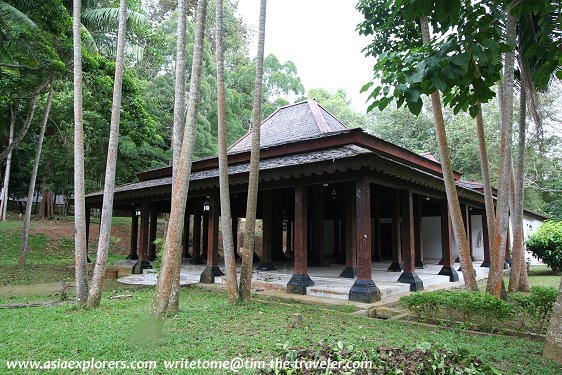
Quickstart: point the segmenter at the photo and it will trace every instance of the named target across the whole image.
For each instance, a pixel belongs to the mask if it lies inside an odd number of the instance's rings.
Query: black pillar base
[[[482,267],[489,268],[490,266],[490,261],[488,260],[484,260],[482,264],[479,266]]]
[[[202,273],[200,277],[200,282],[209,284],[214,283],[215,277],[222,276],[225,274],[219,269],[221,268],[214,266],[216,267],[206,267]]]
[[[458,255],[454,262],[456,263],[460,263],[460,259]]]
[[[420,291],[424,289],[423,282],[415,272],[403,272],[397,280],[398,282],[410,284],[410,291]]]
[[[450,283],[451,282],[459,281],[459,276],[456,270],[452,267],[444,266],[440,271],[438,274],[438,275],[442,275],[449,276]]]
[[[126,260],[138,260],[139,258],[138,254],[134,253],[133,254],[129,254],[126,258]]]
[[[289,281],[287,285],[287,293],[305,295],[307,287],[315,285],[311,279],[308,274],[293,274],[292,278]]]
[[[415,268],[420,269],[424,269],[425,267],[424,263],[422,262],[424,261],[416,261],[415,264]]]
[[[441,259],[438,263],[438,265],[443,265],[444,264],[443,259],[442,257]]]
[[[351,301],[367,303],[372,303],[381,300],[381,294],[379,289],[371,278],[366,280],[362,279],[357,279],[349,292],[349,300]]]
[[[352,267],[346,266],[342,272],[340,273],[339,277],[346,278],[356,278],[357,276],[357,269],[354,267]]]
[[[471,256],[471,261],[474,262],[476,261],[476,259],[472,254]]]
[[[264,271],[266,271],[277,270],[271,262],[259,262],[261,263],[257,266],[257,270]]]
[[[204,264],[205,264],[205,263],[202,259],[198,258],[197,259],[192,257],[189,261],[189,264],[199,265]]]
[[[137,261],[133,267],[132,272],[132,274],[142,274],[144,269],[151,269],[152,267],[152,265],[147,261],[139,261],[141,260]]]
[[[389,266],[388,271],[397,272],[401,272],[403,267],[401,263],[394,262]]]

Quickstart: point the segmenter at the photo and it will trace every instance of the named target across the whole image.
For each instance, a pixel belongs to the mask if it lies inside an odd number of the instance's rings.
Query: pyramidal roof
[[[316,100],[312,99],[279,108],[265,120],[261,124],[260,148],[264,148],[278,144],[289,143],[303,139],[309,138],[331,132],[335,132],[347,130],[346,126],[318,104]],[[251,130],[249,132],[233,144],[228,151],[230,153],[237,153],[251,150]]]

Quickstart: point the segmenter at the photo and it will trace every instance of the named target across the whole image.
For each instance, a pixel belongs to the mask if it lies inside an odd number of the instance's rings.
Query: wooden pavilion
[[[293,262],[295,272],[287,285],[287,292],[306,294],[306,289],[314,284],[307,271],[308,265],[319,266],[342,264],[340,277],[356,278],[348,298],[353,301],[372,302],[380,299],[380,291],[372,277],[371,262],[392,259],[389,271],[401,272],[398,281],[409,284],[412,291],[424,289],[415,269],[424,267],[424,253],[430,252],[442,265],[439,275],[448,275],[451,282],[459,279],[453,266],[455,250],[440,164],[430,156],[422,156],[373,136],[357,128],[349,129],[312,99],[280,108],[261,124],[261,150],[258,203],[258,217],[263,223],[263,243],[257,266],[258,270],[270,270],[282,262]],[[201,276],[201,282],[213,282],[215,277],[222,274],[219,265],[219,210],[218,159],[214,157],[193,162],[186,216],[183,255],[190,263],[201,264],[205,258],[207,266]],[[169,212],[171,203],[171,166],[138,173],[138,182],[115,187],[114,209],[131,211],[132,222],[131,251],[128,259],[139,259],[134,269],[141,273],[157,255],[155,244],[158,214]],[[234,237],[238,243],[238,220],[245,216],[251,137],[249,132],[229,148],[229,169]],[[461,173],[454,172],[469,242],[475,241],[477,235],[471,225],[478,218],[484,267],[489,261],[488,243],[483,194],[475,185],[461,180]],[[103,192],[88,194],[86,199],[88,224],[91,208],[101,208]],[[437,239],[424,249],[425,236]]]

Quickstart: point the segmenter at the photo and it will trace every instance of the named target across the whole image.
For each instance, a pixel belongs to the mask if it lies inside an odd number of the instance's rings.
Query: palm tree
[[[253,265],[253,257],[255,237],[255,229],[257,205],[258,185],[259,175],[260,141],[261,110],[262,98],[263,70],[265,35],[266,13],[267,0],[261,0],[260,5],[259,31],[258,42],[258,50],[256,58],[256,75],[253,101],[252,122],[252,140],[249,177],[245,227],[244,234],[244,247],[242,253],[242,260],[239,290],[239,298],[243,300],[249,300],[250,296]]]
[[[458,244],[460,261],[466,288],[470,290],[477,290],[478,288],[474,269],[472,265],[467,236],[463,222],[460,206],[453,174],[444,122],[440,95],[438,91],[434,91],[431,95],[433,115],[441,162],[444,182],[452,225],[453,231]],[[429,22],[427,17],[422,17],[420,21],[424,45],[430,43],[430,38]]]
[[[118,142],[122,93],[126,31],[127,5],[127,0],[120,0],[118,34],[112,110],[111,116],[110,133],[107,156],[104,189],[102,212],[96,261],[90,290],[87,304],[89,308],[95,307],[99,306],[105,277],[108,250],[110,241],[113,204],[118,146]]]
[[[197,121],[196,121],[200,98],[201,77],[206,17],[208,0],[199,0],[197,5],[194,46],[188,106],[187,108],[186,123],[176,175],[172,183],[172,205],[164,245],[165,252],[163,258],[162,269],[159,276],[151,312],[152,317],[158,324],[160,329],[163,315],[167,310],[175,283],[179,282],[178,274],[180,270],[181,246],[190,175]]]
[[[217,75],[218,133],[219,182],[220,189],[221,220],[224,256],[226,275],[226,281],[229,299],[233,304],[237,299],[238,295],[236,266],[234,250],[229,187],[228,162],[227,155],[227,132],[225,106],[224,61],[223,30],[223,0],[216,0],[216,33],[215,37],[216,51]]]

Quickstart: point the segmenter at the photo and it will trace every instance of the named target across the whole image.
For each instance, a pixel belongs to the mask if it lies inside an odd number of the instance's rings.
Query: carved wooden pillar
[[[410,291],[416,291],[423,290],[423,282],[418,276],[415,271],[415,234],[414,223],[413,200],[413,196],[411,190],[400,190],[402,226],[401,246],[402,244],[402,254],[404,265],[404,271],[399,277],[398,282],[406,283],[410,284]]]
[[[210,210],[208,213],[208,229],[206,234],[207,238],[207,266],[200,276],[200,283],[214,283],[215,277],[225,275],[220,269],[218,265],[218,248],[220,205],[219,203],[218,194],[215,193],[209,198],[210,202]]]
[[[156,244],[154,244],[155,239],[156,241],[157,227],[157,223],[158,213],[155,209],[150,212],[150,218],[149,241],[149,252],[148,261],[152,261],[156,260]]]
[[[202,215],[200,206],[196,206],[194,211],[193,230],[193,244],[192,257],[190,260],[190,264],[205,264],[201,258],[201,215]]]
[[[294,231],[294,273],[287,285],[287,292],[295,294],[306,294],[306,288],[315,284],[308,275],[307,264],[307,235],[308,215],[307,211],[308,201],[308,196],[307,187],[299,184],[295,188]]]
[[[356,234],[357,256],[357,278],[349,293],[349,299],[353,301],[368,303],[381,300],[380,291],[372,279],[371,264],[371,228],[370,189],[370,184],[366,176],[361,176],[356,182],[356,190],[355,194],[356,200],[355,204],[356,208]]]
[[[262,226],[263,230],[262,239],[262,246],[261,261],[257,268],[259,270],[265,271],[276,270],[272,263],[271,253],[272,251],[273,239],[272,200],[272,190],[266,190],[262,192]]]
[[[481,267],[484,267],[489,268],[490,266],[490,243],[487,219],[486,213],[485,209],[481,215],[482,219],[482,223],[483,241],[483,246],[484,260],[482,264],[481,263]]]
[[[396,190],[392,198],[391,205],[391,213],[392,227],[391,231],[392,245],[392,262],[387,271],[402,272],[402,255],[401,242],[400,219],[400,194],[398,190]]]
[[[130,252],[126,259],[129,260],[138,260],[139,258],[137,251],[138,236],[138,232],[139,216],[137,215],[136,208],[132,211],[131,237],[130,246]]]
[[[414,199],[414,224],[415,246],[415,267],[421,269],[425,268],[424,263],[423,243],[422,228],[423,219],[422,204],[422,197],[418,196]]]
[[[441,236],[442,258],[442,262],[443,266],[438,275],[444,275],[449,276],[450,282],[458,281],[459,277],[457,271],[453,268],[452,246],[451,221],[450,216],[448,210],[448,206],[446,201],[441,201],[440,204],[441,228]]]
[[[345,250],[346,266],[339,276],[346,278],[353,278],[357,277],[357,257],[356,234],[356,211],[355,194],[356,186],[350,186],[345,189],[344,207],[343,205],[344,213]]]

